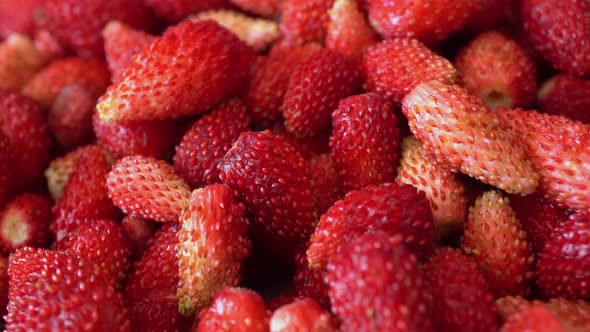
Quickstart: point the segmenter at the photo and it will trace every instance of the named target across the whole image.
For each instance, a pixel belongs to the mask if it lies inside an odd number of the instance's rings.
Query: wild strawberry
[[[558,74],[543,84],[538,93],[538,100],[541,113],[566,116],[571,119],[585,123],[590,125],[590,80],[585,79],[565,74]]]
[[[251,290],[242,288],[225,288],[216,294],[210,306],[199,313],[199,319],[197,327],[191,330],[195,332],[223,331],[244,332],[268,332],[269,315],[263,298],[257,293]]]
[[[212,106],[219,103],[238,91],[249,74],[251,66],[255,58],[255,53],[232,33],[211,21],[192,22],[186,21],[168,29],[165,33],[133,57],[131,62],[100,99],[97,107],[101,120],[107,122],[116,121],[168,119],[181,116],[203,113]]]
[[[230,0],[231,3],[237,6],[243,10],[262,16],[267,17],[278,17],[286,0]]]
[[[149,239],[153,236],[157,229],[155,224],[153,221],[141,218],[126,216],[121,220],[121,228],[129,244],[131,251],[131,256],[134,261],[142,257],[142,255],[146,248]]]
[[[517,42],[496,31],[489,31],[481,34],[462,49],[454,62],[456,68],[461,78],[462,86],[472,93],[482,98],[490,108],[505,107],[527,107],[534,101],[536,89],[536,72],[534,62]]]
[[[306,1],[292,0],[285,0],[282,8],[280,28],[285,41],[291,44],[299,45],[311,42],[315,42],[322,43],[325,39],[327,27],[330,19],[328,13],[333,4],[334,0],[310,0]]]
[[[461,229],[465,219],[467,204],[467,198],[465,194],[465,186],[461,180],[444,165],[439,163],[423,149],[422,143],[412,136],[403,139],[402,148],[402,155],[397,172],[396,182],[403,184],[408,184],[425,193],[429,200],[435,226],[436,233],[438,238],[442,238],[449,234]]]
[[[198,188],[219,182],[219,164],[241,133],[249,129],[249,116],[243,103],[238,100],[232,100],[197,120],[186,133],[176,148],[176,152],[174,156],[174,164],[176,172],[183,177],[191,187]]]
[[[300,137],[308,137],[317,135],[329,127],[332,111],[338,106],[338,101],[355,93],[360,85],[359,73],[354,62],[338,51],[323,49],[311,55],[298,66],[294,70],[290,78],[282,106],[283,113],[287,129]]]
[[[36,247],[42,247],[46,245],[50,237],[49,226],[52,220],[52,211],[51,213],[52,202],[45,197],[37,194],[27,194],[18,195],[13,199],[4,207],[0,213],[0,245],[5,253],[12,252],[19,248],[27,246]]]
[[[325,212],[343,195],[342,186],[342,182],[338,174],[335,164],[328,153],[314,155],[308,159],[307,166],[310,182],[313,191],[317,209],[319,213],[323,214]]]
[[[535,47],[555,68],[580,76],[590,73],[590,33],[590,18],[587,14],[590,10],[590,3],[583,0],[562,1],[558,0],[522,0],[521,17],[526,32]]]
[[[43,56],[28,37],[17,34],[12,34],[0,44],[0,88],[19,92],[22,87],[36,72],[40,70],[45,63],[45,60]]]
[[[283,122],[275,122],[270,128],[273,134],[280,136],[288,143],[301,153],[303,157],[307,160],[311,159],[314,155],[319,154],[328,153],[330,149],[329,145],[329,141],[332,130],[328,130],[317,135],[318,136],[304,138],[298,137],[290,131],[288,131]]]
[[[325,270],[310,268],[306,253],[307,247],[306,245],[300,247],[297,251],[295,257],[295,274],[293,278],[293,283],[295,290],[299,296],[312,298],[320,304],[324,308],[330,308],[330,300],[328,294],[329,288],[324,278],[325,276]]]
[[[544,332],[567,331],[584,331],[590,329],[590,304],[582,301],[571,303],[564,301],[557,300],[549,304],[544,304],[536,301],[527,305],[522,305],[518,312],[510,316],[502,328],[502,332],[510,332],[533,331]]]
[[[450,62],[446,59],[430,50],[417,39],[399,38],[381,42],[369,47],[364,58],[362,67],[365,89],[377,92],[394,102],[399,103],[407,93],[420,83],[436,80],[446,84],[453,84],[457,79],[457,72]]]
[[[10,279],[8,313],[5,318],[7,331],[46,330],[58,329],[65,331],[91,330],[120,331],[130,331],[131,327],[121,298],[111,285],[97,275],[99,271],[96,265],[78,257],[72,253],[26,247],[18,250],[10,257],[8,274]]]
[[[119,21],[111,21],[107,23],[102,31],[102,36],[104,40],[104,48],[107,62],[113,81],[117,79],[128,64],[132,62],[131,57],[150,44],[156,37],[151,35],[144,31],[133,27]]]
[[[432,217],[428,201],[423,193],[417,191],[413,187],[405,185],[399,186],[392,183],[388,183],[381,185],[369,186],[361,190],[349,192],[343,199],[335,203],[321,218],[311,238],[307,256],[311,268],[324,269],[330,257],[334,255],[342,246],[356,237],[369,232],[382,231],[392,236],[400,234],[406,245],[421,258],[428,257],[433,250],[434,228]]]
[[[424,149],[440,163],[447,164],[452,172],[460,171],[485,183],[493,185],[510,193],[528,194],[536,189],[539,177],[532,164],[520,138],[506,127],[497,114],[487,108],[482,100],[470,94],[464,89],[455,85],[451,86],[434,81],[419,85],[403,99],[403,112],[408,118],[411,130],[423,144]]]
[[[8,258],[0,256],[0,314],[4,317],[7,313],[7,306],[9,301],[8,296],[9,288],[9,284],[8,267],[9,263]]]
[[[391,237],[381,231],[360,236],[345,244],[330,260],[326,277],[330,287],[330,297],[333,310],[342,323],[341,328],[343,332],[367,330],[392,331],[402,326],[409,331],[433,331],[422,273],[419,268],[416,257],[403,244],[402,236]]]
[[[142,217],[162,222],[176,222],[181,214],[182,210],[189,205],[190,189],[183,179],[174,172],[174,168],[166,162],[139,155],[125,157],[118,161],[108,175],[106,182],[109,196],[118,207],[125,213],[134,217]]]
[[[147,6],[160,18],[172,23],[177,22],[187,17],[191,14],[206,10],[219,9],[226,7],[227,3],[227,0],[200,0],[196,1],[192,0],[144,0]]]
[[[39,72],[23,87],[23,94],[36,100],[42,105],[49,108],[54,102],[64,88],[70,85],[76,84],[88,90],[95,98],[101,95],[110,83],[110,75],[107,66],[102,60],[91,58],[66,57],[54,61]]]
[[[270,332],[294,332],[298,331],[321,332],[334,332],[339,331],[333,321],[330,313],[321,309],[317,302],[310,298],[297,299],[292,303],[282,306],[274,311],[270,320]]]
[[[41,0],[5,0],[0,3],[0,17],[4,18],[0,22],[0,39],[7,38],[11,33],[32,34],[35,28],[34,11],[44,2]]]
[[[401,140],[393,105],[377,93],[368,93],[351,97],[341,100],[337,108],[332,114],[332,133],[330,140],[331,156],[335,163],[343,183],[344,192],[362,188],[368,185],[393,181],[395,174],[395,168],[398,160]]]
[[[96,97],[84,87],[75,84],[66,86],[59,94],[55,100],[48,115],[48,124],[53,134],[61,145],[68,148],[76,147],[86,143],[93,137],[92,124],[92,115],[94,111],[96,102]]]
[[[239,199],[245,202],[247,212],[254,217],[254,222],[265,228],[269,232],[278,236],[297,241],[304,240],[313,232],[317,219],[311,186],[308,178],[304,160],[300,153],[282,138],[267,131],[262,132],[246,132],[241,134],[235,144],[228,152],[220,164],[220,179],[236,192]]]
[[[436,249],[423,269],[427,287],[430,291],[433,303],[433,325],[437,327],[437,331],[497,331],[497,314],[493,296],[482,273],[478,269],[477,264],[458,250],[446,247]]]

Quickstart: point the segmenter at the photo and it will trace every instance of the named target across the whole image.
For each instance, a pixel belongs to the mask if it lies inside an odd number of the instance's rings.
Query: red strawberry
[[[470,94],[464,89],[455,85],[451,86],[434,81],[419,85],[403,99],[403,112],[408,118],[411,130],[423,144],[425,150],[435,158],[437,162],[447,164],[452,172],[460,171],[485,183],[493,185],[510,193],[528,194],[534,191],[538,184],[538,175],[530,161],[520,138],[503,124],[496,113],[488,109],[482,100]]]
[[[454,62],[462,81],[462,85],[469,91],[483,99],[490,108],[505,107],[527,107],[534,101],[536,89],[536,72],[534,62],[517,42],[496,31],[489,31],[481,34],[462,49]]]
[[[368,48],[362,66],[365,89],[378,92],[392,101],[397,103],[401,102],[404,96],[420,83],[436,80],[446,84],[453,84],[457,79],[457,72],[450,62],[432,51],[416,39],[400,38],[381,42]]]
[[[44,57],[29,38],[18,34],[12,34],[0,44],[0,88],[19,92],[22,87],[36,72],[40,70],[45,63]]]
[[[433,249],[434,227],[428,201],[422,192],[416,191],[413,187],[405,185],[399,186],[392,183],[387,183],[379,186],[369,186],[361,190],[349,192],[343,199],[335,203],[321,218],[311,239],[307,255],[311,268],[324,269],[329,259],[344,245],[356,237],[369,232],[382,231],[392,236],[400,234],[406,245],[421,258],[429,257]]]
[[[343,195],[342,186],[342,182],[338,174],[335,164],[328,153],[314,155],[308,159],[307,166],[310,182],[313,191],[318,212],[323,214],[325,212]]]
[[[341,100],[337,108],[332,114],[332,133],[330,140],[331,156],[335,163],[343,183],[344,192],[362,188],[368,185],[393,181],[400,152],[401,140],[393,105],[377,93],[368,93],[351,97]]]
[[[16,33],[30,34],[35,30],[34,11],[42,4],[43,0],[5,0],[0,3],[0,17],[4,18],[0,22],[0,39],[8,37],[11,33]]]
[[[128,64],[132,62],[131,57],[150,44],[156,37],[151,35],[144,31],[133,27],[119,21],[111,21],[102,29],[102,34],[104,41],[104,47],[107,63],[113,80],[117,79]]]
[[[59,94],[55,100],[48,115],[48,120],[49,126],[53,134],[61,145],[68,148],[76,147],[86,143],[92,138],[92,115],[94,111],[96,102],[96,98],[90,91],[79,85],[75,84],[66,86]]]
[[[295,274],[293,278],[293,283],[295,290],[299,296],[312,298],[320,304],[324,308],[330,308],[330,300],[328,294],[329,288],[324,278],[325,276],[325,270],[310,268],[306,254],[307,246],[301,246],[296,253],[295,258]]]
[[[583,122],[590,125],[590,80],[585,79],[565,74],[557,74],[549,80],[539,89],[538,96],[540,111],[544,113],[556,115],[564,115],[574,120]]]
[[[14,169],[14,158],[13,154],[14,152],[11,144],[8,138],[0,131],[0,206],[3,206],[5,202],[11,198],[14,190],[15,176],[16,171]]]
[[[430,312],[427,302],[423,276],[419,268],[416,257],[404,246],[401,236],[391,237],[385,233],[377,232],[362,235],[347,243],[329,261],[327,278],[330,288],[330,297],[333,310],[342,323],[341,328],[342,332],[357,331],[393,331],[401,328],[408,331],[433,331],[430,319]]]
[[[325,43],[327,48],[334,49],[357,60],[361,60],[366,49],[377,42],[378,38],[375,32],[369,24],[363,11],[359,8],[357,0],[336,0],[329,11],[330,21],[328,25]]]
[[[359,74],[355,64],[344,55],[337,51],[324,49],[313,54],[294,69],[289,81],[282,106],[283,113],[287,129],[300,137],[309,137],[317,135],[329,126],[332,112],[337,106],[339,100],[354,94],[360,84]]]
[[[590,276],[588,272],[590,268],[590,254],[587,249],[590,238],[590,214],[577,213],[572,215],[568,221],[559,225],[548,239],[539,255],[537,263],[537,283],[546,295],[554,297],[561,296],[572,299],[585,299],[590,297]]]
[[[147,219],[125,216],[121,222],[121,228],[130,246],[132,259],[136,259],[141,258],[149,239],[153,236],[157,229],[155,223]]]
[[[174,172],[174,168],[166,162],[139,155],[125,157],[118,161],[109,174],[106,183],[109,195],[115,204],[127,214],[134,217],[141,217],[155,220],[161,222],[176,222],[181,214],[182,210],[189,205],[190,189],[183,179]]]
[[[258,15],[266,17],[278,17],[286,0],[230,0],[231,3],[246,11],[251,12]]]
[[[115,121],[168,119],[182,116],[202,113],[238,91],[248,76],[256,54],[233,34],[212,21],[191,22],[186,21],[168,29],[165,33],[133,57],[131,62],[100,99],[97,107],[101,119],[106,122]]]
[[[516,2],[509,0],[476,0],[473,1],[475,9],[471,13],[462,30],[466,32],[481,32],[489,29],[501,22],[504,17],[507,10],[506,8]]]
[[[493,295],[490,290],[483,275],[478,269],[477,264],[458,250],[445,247],[436,250],[423,268],[427,287],[431,293],[433,304],[433,325],[437,327],[437,331],[497,331],[497,313]]]
[[[323,43],[325,37],[328,24],[330,19],[328,13],[333,4],[334,0],[309,0],[305,1],[295,0],[285,0],[282,8],[280,28],[285,41],[291,44],[303,44],[311,42]]]
[[[4,207],[0,213],[0,245],[5,252],[12,252],[17,249],[25,246],[38,247],[42,247],[46,245],[50,237],[49,226],[52,220],[52,202],[45,197],[37,194],[27,194],[18,195],[13,199]]]
[[[42,55],[46,62],[49,62],[61,57],[65,57],[66,51],[62,45],[58,42],[54,36],[50,34],[47,30],[43,29],[38,29],[34,36],[34,44],[36,48]]]
[[[586,331],[590,329],[590,304],[581,301],[576,303],[569,303],[563,302],[559,303],[547,304],[536,302],[527,305],[523,305],[518,312],[510,316],[502,328],[502,332],[520,332],[524,331],[549,332]]]
[[[527,300],[520,296],[506,296],[496,300],[496,305],[501,321],[505,322],[510,316],[520,311],[524,305],[525,306],[531,304],[531,301]]]
[[[206,10],[226,8],[227,0],[144,0],[147,6],[149,6],[158,17],[170,22],[177,22],[194,13]]]
[[[5,317],[7,331],[48,330],[58,329],[62,331],[132,331],[121,297],[111,285],[96,275],[100,272],[96,265],[78,257],[74,253],[60,252],[27,247],[18,250],[10,257],[8,274],[10,279],[8,313]]]
[[[212,304],[200,313],[197,327],[191,330],[195,332],[223,331],[242,332],[268,332],[268,327],[269,315],[264,301],[260,295],[253,291],[241,288],[227,288],[218,292],[213,299]]]
[[[587,14],[590,10],[590,2],[583,0],[562,1],[558,0],[522,0],[521,17],[526,32],[536,49],[556,68],[580,76],[590,73],[590,26],[590,18]]]
[[[269,232],[280,237],[297,241],[306,239],[313,232],[317,219],[311,186],[308,179],[305,161],[299,152],[279,136],[271,134],[268,130],[263,132],[246,132],[241,134],[235,144],[228,152],[220,164],[220,179],[237,193],[238,198],[245,203],[248,214],[252,215],[255,223],[265,228]]]
[[[254,74],[248,90],[244,98],[244,100],[250,111],[254,122],[260,123],[269,122],[280,119],[282,114],[281,106],[292,72],[295,67],[321,48],[319,44],[307,44],[302,46],[279,45],[272,48],[268,57],[259,57],[254,67]]]
[[[510,295],[527,295],[529,287],[529,281],[532,276],[532,266],[534,258],[531,254],[531,250],[521,225],[509,204],[509,200],[497,191],[488,191],[477,199],[474,206],[470,208],[462,243],[463,251],[474,258],[488,282],[493,292],[499,296]]]
[[[313,137],[301,138],[287,130],[283,122],[277,122],[270,127],[273,134],[280,136],[288,143],[298,150],[306,160],[311,159],[313,155],[319,154],[328,153],[330,149],[329,144],[329,140],[331,133],[331,129]]]
[[[296,332],[300,331],[319,332],[336,332],[338,329],[333,321],[330,313],[321,309],[317,302],[310,298],[305,298],[294,301],[293,303],[287,304],[275,310],[270,320],[270,332]]]
[[[219,181],[219,171],[218,166],[226,153],[230,149],[241,133],[249,129],[249,117],[243,103],[238,100],[232,100],[196,121],[186,133],[177,147],[174,159],[175,170],[194,188],[199,188]]]
[[[65,47],[74,51],[81,56],[102,56],[104,52],[101,33],[104,26],[111,20],[117,20],[139,28],[148,28],[152,25],[149,13],[140,0],[87,0],[83,1],[73,0],[45,0],[41,11],[35,15],[40,16],[38,20],[40,27],[49,31]]]
[[[9,284],[8,267],[9,263],[8,258],[0,256],[0,314],[4,317],[7,313],[7,306],[9,301],[8,297],[9,289]]]
[[[107,87],[110,83],[110,75],[106,64],[101,60],[94,58],[65,57],[54,61],[33,77],[23,88],[23,94],[36,100],[46,107],[50,107],[65,87],[76,84],[88,90],[95,98],[104,92]]]

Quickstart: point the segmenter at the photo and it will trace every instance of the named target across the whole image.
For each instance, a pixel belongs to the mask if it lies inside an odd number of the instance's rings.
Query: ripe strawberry
[[[395,174],[395,168],[399,158],[399,151],[401,143],[400,133],[397,126],[397,120],[392,104],[375,92],[351,97],[341,100],[337,108],[332,114],[332,133],[330,140],[331,156],[335,163],[343,183],[344,192],[362,188],[368,185],[393,181]]]
[[[45,60],[43,56],[28,37],[17,34],[12,34],[0,44],[0,88],[19,92],[22,87],[36,72],[40,70],[45,63]]]
[[[280,122],[276,122],[270,127],[273,134],[280,136],[288,143],[301,153],[303,157],[307,160],[311,159],[314,155],[326,153],[330,152],[329,141],[332,130],[328,130],[318,135],[313,137],[301,138],[287,130],[287,129],[282,121]]]
[[[106,64],[101,60],[93,58],[65,57],[52,62],[46,67],[35,75],[23,88],[23,94],[36,100],[42,105],[49,108],[54,102],[64,88],[70,85],[76,84],[88,90],[95,98],[102,94],[110,83],[110,75]]]
[[[590,304],[581,301],[576,303],[558,302],[551,304],[545,304],[535,301],[534,303],[522,306],[518,312],[510,316],[504,325],[502,331],[505,332],[519,332],[524,331],[547,332],[584,331],[590,329]]]
[[[50,62],[58,58],[66,56],[66,51],[62,45],[57,41],[58,40],[45,29],[38,29],[35,33],[33,42],[36,48],[41,54],[45,61],[46,62]]]
[[[522,0],[521,17],[526,32],[536,49],[556,68],[580,76],[590,73],[590,33],[590,18],[587,14],[590,10],[590,2],[583,0],[562,1],[558,0]]]
[[[104,48],[107,62],[113,81],[117,79],[128,64],[132,62],[131,57],[150,44],[156,37],[151,35],[144,31],[133,27],[119,21],[111,21],[107,23],[102,31],[102,36],[104,40]]]
[[[328,25],[330,20],[328,12],[335,0],[310,0],[306,1],[294,0],[285,0],[282,9],[280,27],[284,39],[286,43],[299,45],[311,42],[315,42],[322,43],[325,38]]]
[[[433,254],[423,268],[427,287],[430,291],[433,303],[433,325],[437,327],[437,331],[497,331],[497,313],[493,295],[490,290],[483,275],[478,269],[477,264],[458,250],[444,247],[435,250]]]
[[[469,16],[462,30],[466,32],[482,32],[492,28],[500,23],[504,17],[508,6],[512,5],[513,2],[509,0],[473,0],[474,9]]]
[[[220,179],[237,193],[238,198],[246,204],[247,213],[253,216],[253,222],[263,227],[270,233],[280,237],[297,241],[306,239],[313,231],[317,220],[312,191],[305,166],[305,161],[299,152],[279,136],[273,134],[268,131],[262,132],[246,132],[241,134],[235,144],[228,152],[220,164]]]
[[[139,155],[125,157],[118,161],[108,175],[106,183],[109,196],[118,207],[125,213],[133,217],[141,217],[162,222],[176,222],[184,208],[188,207],[189,203],[190,189],[183,179],[174,172],[174,168],[166,162]]]
[[[8,267],[9,263],[8,258],[0,256],[0,314],[4,317],[7,313],[7,306],[9,301],[8,296],[9,288],[9,284]]]
[[[406,245],[421,258],[428,257],[433,251],[434,227],[428,201],[423,193],[417,191],[413,187],[405,185],[399,186],[392,183],[387,183],[382,185],[369,186],[361,190],[349,192],[343,199],[335,203],[321,218],[311,238],[307,256],[311,268],[324,269],[329,259],[344,245],[356,237],[369,232],[382,231],[392,236],[400,234]]]
[[[452,172],[460,171],[485,183],[493,185],[510,193],[529,194],[537,188],[539,176],[531,163],[520,138],[503,124],[496,113],[488,109],[482,100],[470,94],[464,89],[456,85],[451,86],[434,81],[419,85],[403,99],[403,112],[408,118],[411,130],[423,144],[425,150],[435,158],[437,162],[447,164]]]
[[[455,174],[450,172],[446,166],[437,162],[424,149],[421,142],[411,135],[403,140],[402,147],[402,155],[397,172],[396,182],[402,184],[408,184],[425,193],[430,202],[437,238],[442,238],[449,234],[461,229],[465,219],[467,204],[467,198],[465,192],[465,185]]]
[[[52,202],[44,196],[26,193],[15,197],[5,206],[0,213],[0,245],[4,252],[8,253],[25,246],[38,247],[42,247],[46,245],[50,237],[49,228],[52,218]]]
[[[336,0],[329,12],[330,19],[327,30],[327,34],[325,42],[326,47],[332,49],[339,51],[344,54],[358,60],[362,60],[365,50],[378,41],[378,37],[373,29],[370,25],[363,11],[359,8],[357,0]]]
[[[527,107],[534,101],[536,90],[536,72],[534,62],[517,42],[496,31],[489,31],[481,34],[462,49],[454,62],[462,81],[462,85],[470,92],[482,98],[490,108],[505,107]]]
[[[14,169],[14,158],[13,153],[15,153],[8,138],[0,130],[0,206],[3,206],[5,202],[11,198],[14,191],[14,179],[16,172]]]
[[[62,331],[130,331],[131,329],[126,310],[120,296],[113,287],[97,275],[99,271],[96,265],[80,258],[72,253],[26,247],[18,250],[10,257],[8,274],[10,278],[8,313],[5,317],[7,331],[48,330],[58,329]]]
[[[482,272],[485,276],[493,292],[498,296],[511,295],[527,295],[529,288],[529,281],[532,276],[532,265],[534,260],[525,233],[509,203],[508,198],[504,197],[500,192],[491,190],[485,193],[477,199],[474,206],[470,208],[461,245],[464,252],[474,258]]]
[[[151,28],[150,14],[140,0],[87,0],[83,1],[73,0],[45,0],[42,8],[38,13],[38,25],[56,37],[60,44],[84,57],[99,57],[104,54],[103,43],[101,32],[104,26],[111,20],[117,20],[139,28]]]
[[[168,119],[186,115],[203,113],[212,106],[219,103],[238,91],[248,77],[255,55],[252,49],[239,40],[235,35],[214,22],[210,21],[192,22],[186,21],[168,29],[165,33],[133,57],[131,62],[100,99],[97,107],[101,120],[108,122],[115,121]]]
[[[404,246],[401,236],[392,237],[380,231],[359,236],[346,244],[330,260],[326,277],[330,287],[330,297],[333,310],[342,323],[341,328],[342,332],[355,331],[393,331],[402,326],[408,331],[433,331],[430,319],[430,312],[427,302],[423,276],[419,268],[416,257]]]
[[[270,332],[295,332],[299,331],[320,332],[336,332],[338,329],[333,321],[330,313],[323,310],[316,301],[310,298],[297,299],[292,303],[282,306],[274,311],[270,320]]]
[[[59,94],[52,105],[48,115],[48,124],[53,134],[61,145],[67,148],[71,148],[83,145],[89,141],[93,136],[92,125],[92,115],[94,111],[96,102],[96,98],[90,91],[79,85],[75,84],[66,86]]]
[[[310,182],[313,192],[318,212],[322,214],[328,210],[343,194],[342,187],[342,182],[338,174],[335,164],[328,153],[312,155],[307,161],[307,166]]]
[[[359,73],[354,62],[338,51],[323,49],[311,55],[298,66],[294,70],[290,78],[282,106],[283,113],[287,129],[300,137],[309,137],[317,135],[329,126],[332,112],[338,105],[338,101],[355,93],[360,85]]]
[[[250,111],[254,122],[259,123],[269,122],[280,119],[282,114],[282,107],[283,100],[293,69],[315,52],[321,49],[321,46],[317,44],[307,44],[300,46],[280,45],[273,47],[267,57],[259,57],[254,67],[254,73],[244,100]]]
[[[0,22],[0,39],[6,38],[13,33],[30,34],[35,30],[34,11],[42,4],[43,0],[5,0],[0,3],[0,17],[4,18]]]
[[[544,113],[556,115],[564,115],[571,119],[585,123],[590,125],[590,80],[585,79],[565,74],[558,74],[543,84],[538,93],[538,98],[540,111]]]
[[[537,283],[546,295],[554,297],[561,296],[572,299],[585,299],[590,297],[590,276],[587,272],[590,268],[590,254],[587,249],[590,238],[590,214],[576,213],[571,216],[569,220],[557,227],[549,238],[539,255],[537,263]]]
[[[238,138],[241,133],[249,129],[249,116],[243,103],[238,100],[232,100],[196,121],[186,133],[176,148],[176,152],[174,156],[174,164],[176,172],[184,178],[191,187],[198,188],[219,182],[219,171],[218,166],[224,156]]]
[[[251,290],[242,288],[225,288],[217,293],[214,298],[211,305],[200,313],[197,327],[191,330],[195,332],[223,331],[242,332],[268,332],[269,315],[263,298],[257,293]]]
[[[510,316],[518,312],[525,306],[531,304],[531,301],[527,300],[520,296],[506,296],[500,298],[496,300],[496,305],[501,321],[505,322]]]
[[[310,268],[306,254],[307,246],[301,246],[297,251],[295,257],[295,274],[293,278],[293,285],[296,292],[299,296],[312,298],[316,301],[324,308],[330,308],[330,300],[328,294],[329,287],[324,279],[325,275],[325,270]]]
[[[404,96],[420,83],[436,80],[446,84],[453,84],[457,79],[457,72],[450,62],[432,51],[419,41],[415,39],[399,38],[381,42],[368,48],[362,66],[365,89],[377,92],[396,103],[401,102]]]
[[[172,23],[177,22],[187,17],[191,14],[206,10],[219,9],[226,7],[228,0],[151,0],[144,0],[145,4],[160,18]]]
[[[132,260],[136,260],[142,257],[148,242],[157,230],[156,226],[154,222],[146,219],[126,216],[121,220],[121,228],[129,244],[131,251],[131,256]]]
[[[237,6],[242,10],[266,17],[278,17],[286,0],[229,0],[232,4]]]

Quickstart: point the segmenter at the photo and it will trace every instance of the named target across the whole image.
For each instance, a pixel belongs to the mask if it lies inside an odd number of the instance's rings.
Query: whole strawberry
[[[4,252],[8,253],[25,246],[40,247],[46,246],[50,237],[49,226],[52,220],[52,202],[46,197],[36,194],[27,193],[17,196],[7,204],[0,213],[0,245]]]
[[[55,99],[48,115],[48,120],[49,126],[53,134],[61,145],[67,148],[81,146],[91,140],[93,136],[92,125],[92,115],[95,109],[96,97],[87,89],[79,85],[75,84],[66,86]]]
[[[558,74],[553,77],[543,84],[538,93],[539,112],[555,115],[562,115],[583,123],[590,124],[590,80],[566,74]]]
[[[281,23],[280,27],[282,35],[287,43],[300,45],[311,42],[315,42],[322,43],[325,39],[327,27],[330,19],[327,11],[332,7],[334,0],[309,0],[305,1],[295,0],[285,0],[282,6],[281,19]]]

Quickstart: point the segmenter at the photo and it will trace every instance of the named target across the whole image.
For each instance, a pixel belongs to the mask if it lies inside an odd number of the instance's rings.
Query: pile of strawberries
[[[1,0],[0,7],[0,308],[6,331],[230,331],[275,332],[450,331],[559,332],[590,331],[590,0]]]

